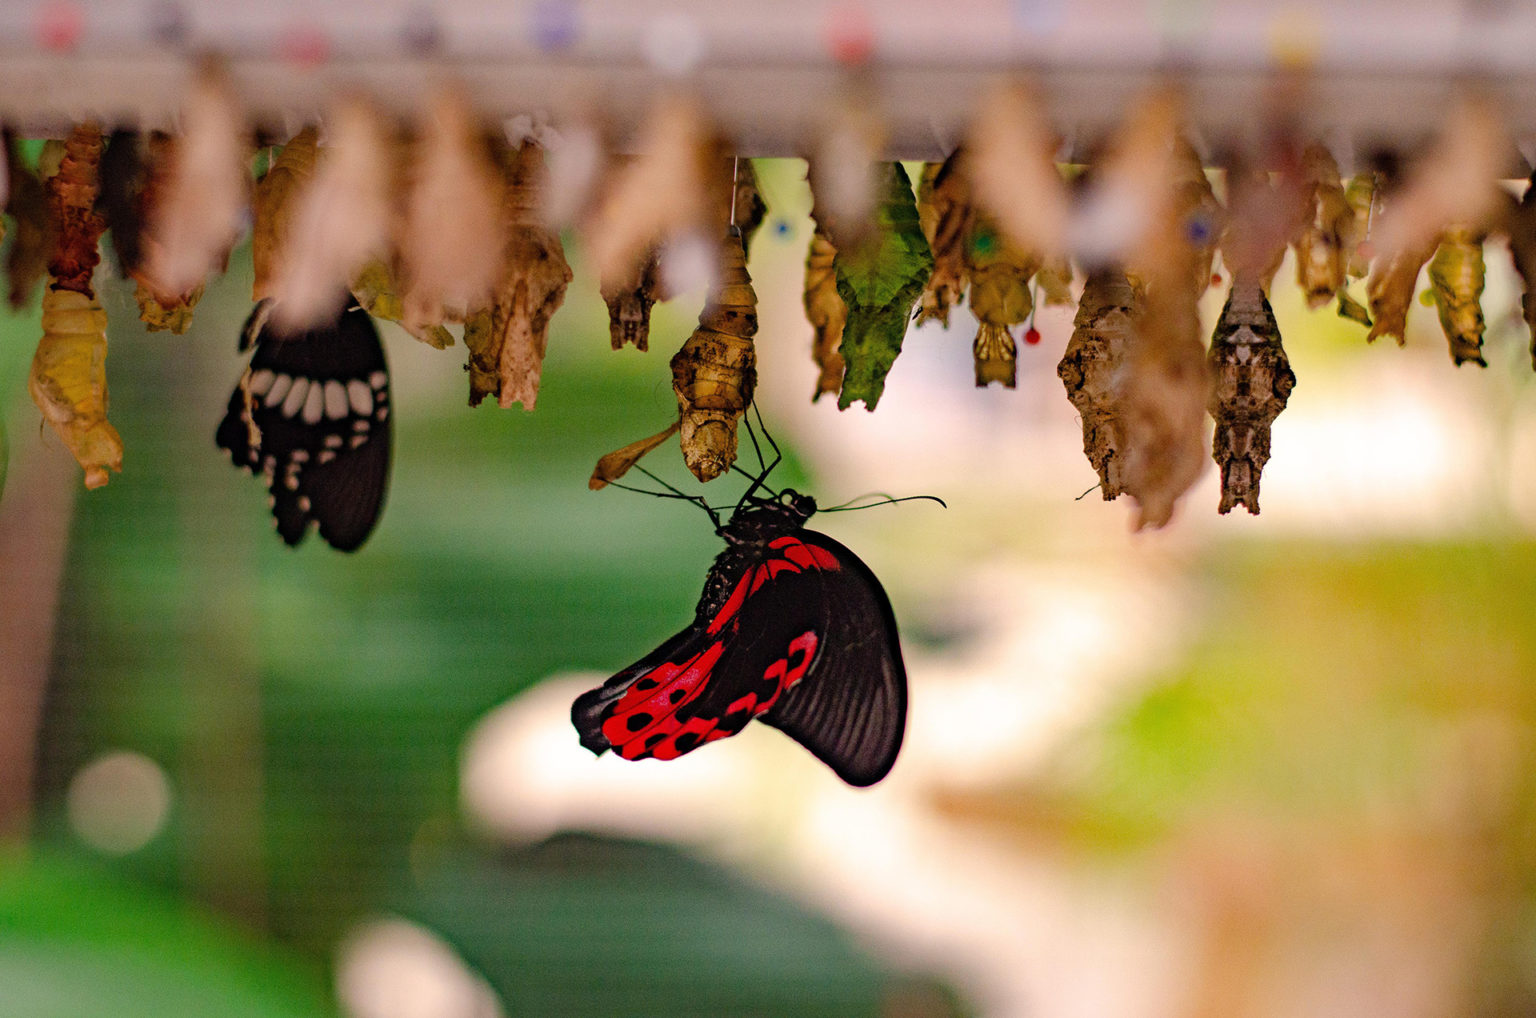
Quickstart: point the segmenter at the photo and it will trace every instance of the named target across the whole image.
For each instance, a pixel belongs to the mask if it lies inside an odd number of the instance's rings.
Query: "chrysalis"
[[[440,322],[408,322],[405,317],[405,311],[396,276],[391,270],[390,264],[382,260],[374,260],[365,264],[352,281],[351,292],[361,307],[376,318],[397,323],[416,339],[435,349],[445,349],[455,344],[453,336]]]
[[[464,96],[451,91],[440,94],[420,122],[411,157],[403,218],[396,240],[400,256],[399,272],[404,322],[419,329],[436,325],[445,320],[459,321],[489,301],[501,272],[505,239],[501,228],[502,178],[488,143],[488,135]]]
[[[1038,257],[1022,250],[1009,241],[987,221],[978,216],[974,221],[971,241],[965,245],[967,268],[971,283],[969,306],[979,324],[973,347],[976,386],[983,387],[992,382],[999,382],[1010,389],[1016,386],[1016,343],[1009,329],[1024,322],[1034,308],[1029,281],[1041,264]]]
[[[837,290],[835,260],[837,252],[831,241],[819,230],[812,237],[807,257],[803,300],[807,317],[814,330],[813,357],[819,371],[813,402],[824,394],[839,395],[846,366],[839,350],[849,309]]]
[[[1368,279],[1367,290],[1373,323],[1366,340],[1371,343],[1383,335],[1395,338],[1400,346],[1405,345],[1406,322],[1421,269],[1434,253],[1437,245],[1432,241],[1426,248],[1399,248],[1394,254],[1378,256]]]
[[[202,283],[210,272],[222,267],[242,228],[248,205],[247,132],[235,92],[223,73],[210,64],[205,67],[192,85],[182,116],[183,132],[170,151],[164,185],[155,189],[155,203],[148,211],[144,241],[144,261],[139,277],[163,305],[173,303]]]
[[[142,257],[128,272],[135,281],[135,297],[140,309],[140,318],[150,331],[169,331],[182,335],[190,326],[196,306],[204,291],[204,284],[200,283],[184,293],[170,294],[159,291],[144,270]],[[143,182],[137,197],[139,219],[147,222],[161,202],[163,193],[169,185],[169,172],[177,142],[173,137],[155,131],[147,138],[143,154],[144,160]],[[138,240],[141,255],[146,241],[142,234]]]
[[[1044,263],[1035,275],[1035,281],[1039,288],[1041,302],[1049,306],[1068,306],[1076,303],[1072,295],[1071,286],[1074,277],[1070,260],[1064,256],[1059,256]]]
[[[601,295],[608,308],[611,346],[616,351],[629,343],[642,352],[647,351],[652,306],[670,295],[663,290],[659,250],[654,248],[644,257],[631,277],[600,280]]]
[[[1366,277],[1370,270],[1369,248],[1364,246],[1369,238],[1374,209],[1377,198],[1377,183],[1375,173],[1361,173],[1351,178],[1344,189],[1344,197],[1351,210],[1352,218],[1345,241],[1346,260],[1346,273],[1348,277],[1357,279]]]
[[[1306,298],[1309,308],[1315,309],[1331,301],[1344,285],[1347,254],[1346,246],[1353,232],[1356,216],[1346,199],[1337,165],[1327,147],[1312,142],[1303,153],[1304,186],[1308,195],[1308,212],[1301,231],[1293,241],[1298,283]]]
[[[992,220],[1003,235],[1019,248],[1056,256],[1065,251],[1069,213],[1069,193],[1053,158],[1058,142],[1033,92],[1019,84],[1001,85],[983,100],[976,120],[966,138],[971,157],[967,167],[976,206]]]
[[[1451,357],[1457,366],[1470,361],[1486,368],[1481,351],[1485,327],[1480,301],[1485,281],[1483,246],[1484,237],[1463,226],[1449,227],[1442,235],[1439,246],[1429,265],[1429,279],[1442,328],[1449,344]]]
[[[699,325],[671,361],[673,383],[681,418],[680,440],[686,465],[702,481],[709,481],[729,469],[736,457],[738,420],[751,402],[756,380],[756,364],[753,340],[757,330],[756,296],[749,278],[740,239],[730,234],[721,243],[721,281],[700,316]]]
[[[254,188],[251,248],[254,273],[252,299],[257,302],[275,296],[278,278],[284,271],[283,259],[287,256],[290,231],[302,192],[313,177],[317,156],[317,131],[313,126],[305,128],[291,138]]]
[[[298,197],[274,294],[273,323],[280,329],[294,332],[314,328],[333,318],[339,309],[332,304],[369,262],[390,257],[389,233],[394,216],[396,133],[367,101],[350,98],[339,103],[326,121],[326,144],[321,151],[311,184]]]
[[[28,390],[49,425],[56,431],[85,472],[85,486],[92,490],[109,482],[109,471],[121,471],[123,448],[119,434],[107,420],[108,396],[105,368],[107,316],[94,295],[50,286],[43,295],[42,321],[43,337],[32,360]]]
[[[1213,333],[1209,355],[1212,383],[1208,410],[1215,421],[1212,456],[1221,470],[1222,490],[1218,512],[1226,514],[1236,505],[1244,505],[1252,515],[1259,514],[1260,474],[1270,455],[1271,423],[1284,409],[1296,380],[1283,347],[1276,321],[1257,274],[1234,274],[1231,291]]]
[[[699,107],[689,100],[673,99],[660,102],[650,113],[640,131],[637,157],[615,168],[610,183],[586,232],[587,248],[600,280],[617,281],[632,279],[639,264],[658,243],[697,231],[707,218],[709,203],[706,191],[718,150]]]
[[[500,407],[507,408],[518,401],[530,412],[535,407],[551,316],[560,306],[573,273],[565,259],[559,235],[545,226],[541,210],[545,171],[542,149],[535,141],[527,140],[510,156],[503,207],[504,224],[508,240],[504,258],[505,270],[490,308],[472,316],[466,324],[465,343],[469,351],[470,406],[478,405],[487,394],[495,396]]]
[[[956,149],[943,164],[927,164],[920,179],[917,197],[919,221],[933,253],[934,266],[920,299],[915,324],[936,320],[948,328],[950,307],[963,297],[968,283],[967,241],[970,236],[973,211],[963,149]]]
[[[1504,224],[1513,261],[1524,285],[1522,297],[1522,314],[1531,333],[1531,352],[1533,369],[1536,369],[1536,173],[1534,173],[1520,202],[1507,201]]]
[[[1123,272],[1106,268],[1090,275],[1085,283],[1074,322],[1075,328],[1056,370],[1082,423],[1084,453],[1100,477],[1100,487],[1104,500],[1112,500],[1122,492],[1125,455],[1120,389],[1127,352],[1134,344],[1141,298]]]

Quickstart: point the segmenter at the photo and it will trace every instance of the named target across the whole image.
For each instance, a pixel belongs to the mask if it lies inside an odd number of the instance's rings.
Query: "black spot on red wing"
[[[626,719],[625,723],[628,729],[633,732],[638,732],[651,724],[654,719],[651,714],[643,712],[637,712],[632,714]]]
[[[649,678],[644,678],[637,681],[634,686],[634,689],[643,691],[655,688],[660,684],[656,680]]]
[[[680,754],[690,751],[698,746],[703,739],[697,732],[684,732],[678,736],[675,742],[677,749]]]
[[[674,704],[678,703],[680,701],[687,695],[685,690],[681,689],[674,689],[669,695],[669,701]]]

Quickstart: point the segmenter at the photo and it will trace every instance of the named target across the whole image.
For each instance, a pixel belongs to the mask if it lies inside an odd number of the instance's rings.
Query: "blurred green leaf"
[[[144,890],[87,865],[56,856],[0,861],[0,1007],[2,1018],[158,1018],[203,1015],[225,1018],[333,1018],[323,971],[240,933],[227,923],[197,912],[180,900]]]
[[[888,163],[882,179],[883,192],[876,210],[876,220],[870,237],[848,250],[839,250],[835,262],[838,292],[849,309],[840,350],[847,366],[838,405],[844,410],[860,399],[872,412],[882,395],[886,377],[899,353],[913,308],[932,270],[933,256],[920,224],[910,181],[901,163]]]

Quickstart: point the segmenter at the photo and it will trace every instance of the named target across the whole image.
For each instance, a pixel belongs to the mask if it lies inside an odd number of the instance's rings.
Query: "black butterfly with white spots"
[[[368,313],[353,304],[349,296],[334,321],[312,329],[282,335],[269,321],[270,301],[259,302],[243,328],[240,350],[256,347],[250,363],[237,385],[216,434],[217,445],[229,452],[235,465],[267,479],[277,531],[288,546],[298,545],[314,522],[322,539],[340,551],[355,551],[369,536],[381,515],[390,471],[391,433],[388,371],[380,336]]]

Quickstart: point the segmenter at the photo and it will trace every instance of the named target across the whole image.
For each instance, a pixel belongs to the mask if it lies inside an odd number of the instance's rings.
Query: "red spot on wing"
[[[778,550],[782,550],[785,558],[802,568],[810,568],[829,571],[834,571],[842,568],[834,553],[820,546],[807,543],[794,535],[785,535],[770,542],[768,547]]]
[[[719,633],[741,608],[750,592],[755,591],[760,583],[748,586],[754,573],[750,572],[743,576],[725,604],[711,621],[707,628],[707,632],[711,635]]]
[[[672,735],[681,727],[675,716],[678,709],[698,696],[706,684],[707,678],[724,651],[724,643],[717,641],[684,663],[663,663],[639,678],[615,705],[612,713],[602,724],[602,734],[621,756],[632,759],[647,755],[647,746],[658,733],[664,736]],[[648,678],[658,681],[659,685],[639,688]]]

